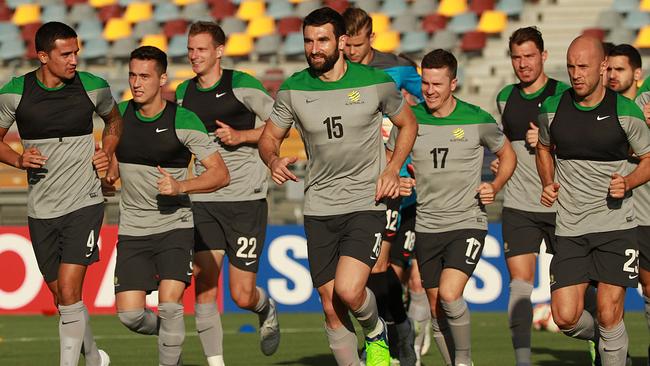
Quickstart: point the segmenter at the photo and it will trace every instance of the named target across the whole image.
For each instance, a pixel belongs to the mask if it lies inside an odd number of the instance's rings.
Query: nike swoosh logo
[[[86,258],[90,257],[93,253],[92,251],[86,254],[85,255]]]
[[[200,329],[197,329],[197,333],[200,334],[201,334],[206,331],[212,329],[212,327],[209,327],[209,328],[198,330]]]
[[[610,115],[606,115],[608,116],[600,117],[602,116],[597,116],[597,121],[600,121],[606,119],[610,117]]]
[[[628,278],[632,280],[637,278],[639,276],[637,275],[629,275]]]
[[[475,263],[477,262],[473,262],[466,259],[466,264],[473,265],[477,264]]]
[[[249,262],[245,262],[245,265],[248,266],[255,263],[257,261],[255,260]]]
[[[191,276],[193,275],[193,272],[187,272],[186,275]]]
[[[79,320],[75,320],[73,321],[66,322],[62,321],[61,323],[62,325],[66,325],[74,323],[79,322]]]
[[[167,128],[163,129],[156,128],[156,132],[158,133],[163,132],[168,130]]]
[[[320,99],[317,98],[315,99],[306,99],[306,103],[308,104],[316,101]]]
[[[217,93],[216,96],[215,94],[216,98],[219,98],[225,95],[227,93],[225,92],[221,93]]]

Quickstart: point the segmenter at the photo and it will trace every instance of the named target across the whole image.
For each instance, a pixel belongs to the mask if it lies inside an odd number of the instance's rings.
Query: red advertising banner
[[[0,226],[0,294],[0,314],[56,314],[56,309],[52,297],[40,273],[33,251],[27,226]],[[99,240],[100,256],[100,261],[89,266],[84,283],[83,300],[89,311],[95,314],[109,314],[115,312],[114,303],[114,271],[116,259],[117,225],[104,225],[101,231]],[[184,299],[185,313],[194,313],[194,285],[186,289]],[[147,296],[147,304],[153,307],[157,306],[157,291]],[[222,289],[220,276],[218,305],[223,310]]]

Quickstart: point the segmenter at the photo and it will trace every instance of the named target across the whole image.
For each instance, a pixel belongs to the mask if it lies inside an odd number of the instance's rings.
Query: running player
[[[426,54],[422,61],[422,91],[424,102],[412,108],[415,113],[419,126],[418,136],[412,152],[413,163],[418,184],[416,228],[417,244],[415,248],[423,284],[429,300],[435,339],[442,356],[447,365],[471,365],[470,313],[462,293],[480,258],[487,232],[487,215],[483,206],[490,204],[512,174],[516,165],[516,156],[509,142],[490,115],[478,107],[455,98],[457,62],[455,57],[447,51],[438,49]],[[496,154],[501,161],[495,178],[491,183],[480,181],[484,146]],[[443,337],[440,324],[447,322],[452,337]],[[388,145],[389,150],[394,147],[392,132]]]
[[[219,278],[225,253],[229,259],[229,284],[231,297],[239,307],[255,312],[259,317],[262,353],[272,355],[279,345],[280,336],[275,304],[261,287],[256,287],[256,275],[265,239],[267,220],[267,171],[257,152],[257,142],[273,105],[273,101],[259,81],[244,72],[221,68],[221,59],[226,39],[224,32],[215,22],[198,21],[190,27],[188,39],[188,58],[197,76],[182,83],[176,90],[177,102],[198,115],[213,139],[217,138],[219,151],[229,170],[231,177],[230,185],[218,191],[192,195],[195,232],[194,270],[196,281],[196,327],[206,357],[210,366],[223,365],[223,332],[216,302]],[[205,168],[200,164],[195,164],[195,170],[200,173]]]
[[[182,365],[180,359],[185,333],[182,299],[185,288],[191,283],[194,237],[191,204],[188,193],[209,192],[226,186],[229,181],[228,171],[217,149],[198,116],[190,111],[162,98],[162,87],[167,81],[167,55],[156,47],[144,46],[131,52],[129,64],[129,85],[134,99],[118,104],[119,110],[124,120],[124,133],[116,152],[116,161],[112,164],[106,177],[107,183],[112,184],[119,177],[122,181],[122,186],[115,280],[116,304],[119,319],[126,327],[135,332],[148,335],[158,335],[159,365]],[[145,295],[158,289],[158,317],[146,307]],[[196,177],[188,178],[188,167],[193,154],[205,169]]]
[[[573,40],[567,52],[567,66],[572,88],[543,102],[538,119],[539,127],[539,138],[536,161],[543,188],[541,202],[549,208],[557,201],[555,253],[551,263],[551,294],[553,318],[564,333],[575,338],[596,341],[603,365],[625,365],[628,341],[623,320],[624,299],[626,287],[636,287],[638,280],[638,247],[633,206],[629,191],[650,180],[650,132],[643,121],[643,114],[632,101],[604,87],[602,81],[607,65],[601,42],[593,38],[581,36]],[[590,281],[597,284],[598,320],[583,308],[583,296]],[[630,148],[639,156],[640,162],[634,170],[628,168],[627,159]]]
[[[271,170],[274,181],[279,184],[298,179],[288,168],[297,158],[278,157],[279,146],[294,121],[302,136],[309,159],[305,187],[304,221],[312,280],[320,295],[326,320],[326,331],[330,346],[338,363],[342,365],[358,364],[357,341],[348,313],[348,309],[362,326],[366,339],[367,365],[388,365],[390,357],[387,345],[385,323],[378,315],[375,295],[365,287],[370,271],[380,254],[382,233],[386,223],[383,197],[396,198],[399,193],[399,170],[411,148],[417,129],[413,116],[391,78],[384,71],[345,61],[343,54],[346,40],[344,19],[335,10],[326,7],[315,10],[304,19],[303,28],[305,52],[309,67],[286,80],[281,87],[272,113],[259,142],[260,155]],[[400,129],[396,150],[386,168],[383,143],[379,132],[383,113]]]
[[[414,219],[401,217],[402,205],[409,202],[414,207],[415,200],[408,198],[404,200],[400,198],[387,201],[387,223],[380,256],[373,267],[367,284],[376,296],[379,310],[379,315],[385,320],[388,327],[389,344],[392,356],[398,356],[401,365],[414,365],[419,357],[415,354],[414,341],[414,334],[403,304],[401,278],[396,274],[394,267],[399,268],[401,273],[408,263],[402,254],[403,243],[396,243],[395,248],[390,244],[398,238],[398,230],[404,223],[409,224]],[[381,52],[373,49],[371,45],[374,35],[372,28],[372,19],[363,9],[351,7],[345,10],[342,15],[345,21],[347,38],[344,54],[351,61],[381,69],[391,76],[399,90],[404,89],[421,100],[420,77],[415,67],[407,60],[393,54]],[[399,176],[409,176],[404,165]],[[391,259],[394,251],[398,260],[393,264]],[[429,308],[425,301],[424,307]],[[423,338],[425,332],[420,332]]]
[[[620,44],[613,47],[609,52],[607,58],[608,64],[607,68],[608,82],[607,87],[616,92],[632,100],[636,98],[639,90],[637,83],[641,80],[642,74],[642,70],[641,57],[637,49],[628,44]]]
[[[60,365],[77,365],[81,350],[84,354],[87,365],[109,365],[109,359],[105,352],[97,349],[92,333],[87,310],[82,301],[82,288],[87,266],[99,260],[97,243],[104,212],[103,198],[98,173],[106,170],[120,137],[122,122],[106,81],[89,73],[76,71],[78,47],[77,33],[67,25],[57,22],[47,22],[40,27],[35,36],[35,44],[40,67],[22,76],[14,78],[0,90],[0,161],[20,169],[27,170],[29,188],[28,195],[28,219],[30,235],[38,265],[61,315],[59,325],[60,347]],[[15,151],[2,140],[15,121],[24,147],[22,154]],[[93,136],[93,116],[95,112],[105,121],[101,148],[95,144]]]
[[[531,297],[535,275],[536,259],[543,238],[548,252],[552,253],[555,237],[554,233],[555,221],[554,209],[543,206],[539,201],[541,190],[535,164],[534,150],[538,139],[538,128],[535,123],[541,103],[548,97],[560,93],[569,88],[566,84],[550,78],[544,73],[544,63],[547,57],[542,35],[536,27],[526,27],[515,30],[508,41],[512,66],[519,83],[508,85],[500,91],[497,97],[497,105],[501,118],[502,130],[511,143],[517,157],[517,168],[505,187],[503,209],[502,213],[504,252],[510,276],[510,284],[508,312],[512,343],[515,352],[516,366],[527,366],[531,364],[531,342],[532,308]]]

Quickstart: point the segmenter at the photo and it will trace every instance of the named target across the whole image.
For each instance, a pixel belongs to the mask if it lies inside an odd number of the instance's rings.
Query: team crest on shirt
[[[360,92],[358,90],[354,90],[347,94],[348,100],[345,105],[359,104],[363,104],[364,102],[361,98]]]
[[[452,133],[453,138],[449,141],[452,142],[456,142],[467,141],[467,139],[465,137],[465,131],[461,128],[460,127],[453,130]]]

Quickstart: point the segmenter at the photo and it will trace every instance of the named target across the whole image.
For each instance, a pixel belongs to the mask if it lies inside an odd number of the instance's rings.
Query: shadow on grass
[[[582,366],[591,364],[590,356],[587,350],[565,350],[553,349],[542,347],[532,347],[532,353],[538,355],[549,355],[553,357],[553,360],[541,360],[536,362],[537,365],[544,366],[556,366],[560,364],[565,366],[576,365]]]
[[[277,362],[273,365],[305,365],[312,366],[330,365],[335,364],[335,360],[331,354],[320,354],[318,355],[312,355],[293,360]]]

